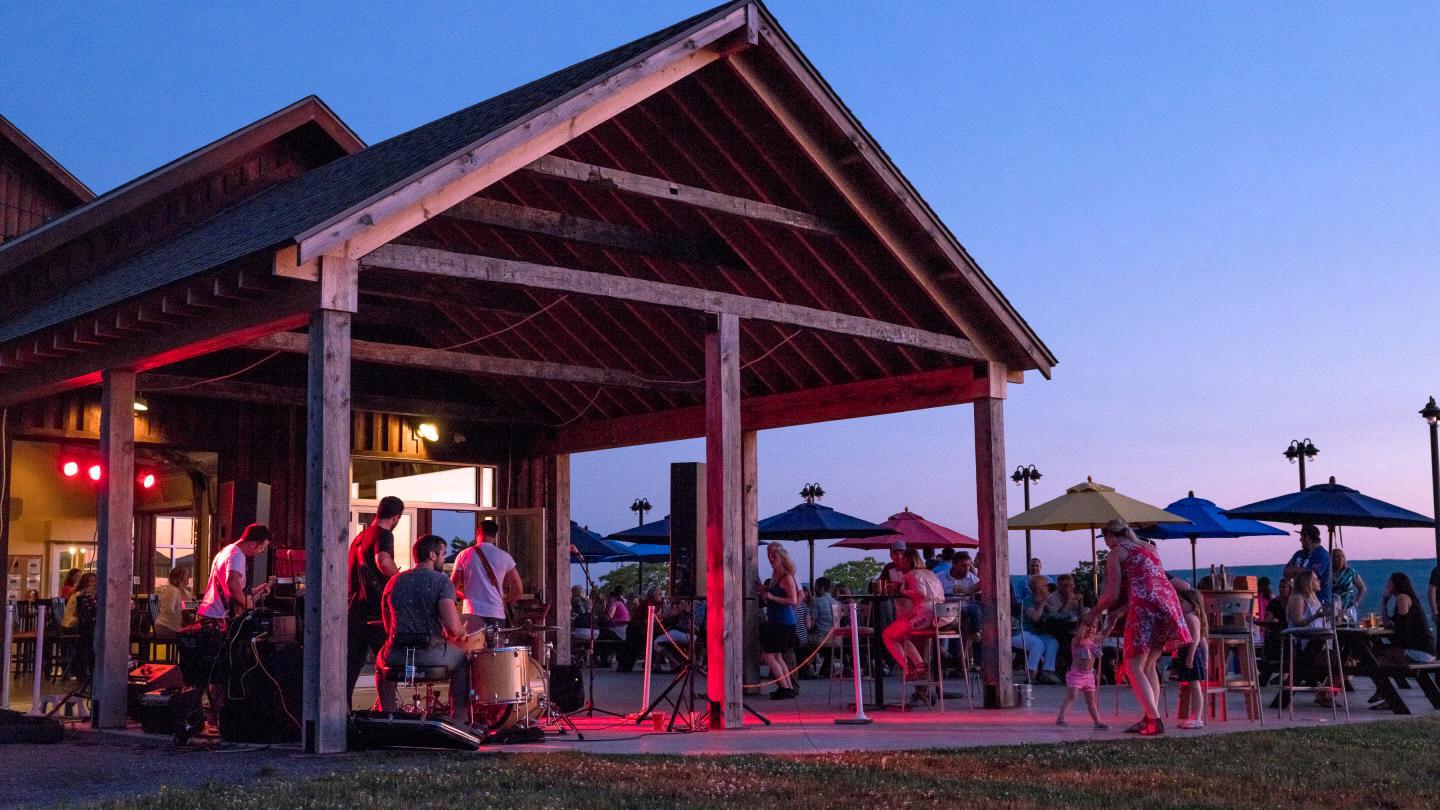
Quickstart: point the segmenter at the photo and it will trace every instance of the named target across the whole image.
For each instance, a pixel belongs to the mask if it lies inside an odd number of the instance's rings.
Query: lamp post
[[[633,499],[630,510],[637,514],[637,527],[645,524],[645,514],[653,508],[647,498],[642,497]],[[644,564],[642,560],[637,560],[637,590],[643,594],[644,590],[644,581],[643,577],[644,569]]]
[[[1011,480],[1017,485],[1023,485],[1024,509],[1028,511],[1030,507],[1030,482],[1037,482],[1041,479],[1042,475],[1034,465],[1021,465],[1012,473]],[[1027,570],[1029,562],[1032,558],[1031,539],[1031,531],[1027,529],[1025,533],[1025,549]]]
[[[1293,464],[1298,462],[1300,490],[1304,490],[1307,486],[1306,482],[1305,465],[1307,460],[1312,460],[1318,454],[1319,450],[1308,437],[1302,440],[1292,440],[1283,455]]]
[[[1440,517],[1440,437],[1437,437],[1437,425],[1440,425],[1440,408],[1437,404],[1434,396],[1431,396],[1425,406],[1418,412],[1429,425],[1431,456],[1433,500],[1433,516]],[[1440,566],[1440,521],[1436,522],[1435,537],[1437,562]]]

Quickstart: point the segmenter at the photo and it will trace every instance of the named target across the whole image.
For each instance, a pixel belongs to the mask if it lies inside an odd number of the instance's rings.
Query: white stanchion
[[[34,669],[31,715],[41,715],[43,704],[41,691],[45,662],[45,631],[47,623],[47,605],[43,602],[37,606],[36,624],[35,626]]]
[[[11,696],[12,664],[12,646],[15,611],[15,603],[7,601],[6,606],[3,633],[3,648],[0,648],[0,674],[3,674],[3,680],[0,680],[0,709],[9,709]]]
[[[852,652],[852,674],[853,678],[855,713],[854,717],[837,718],[833,721],[837,724],[868,724],[873,721],[864,712],[862,672],[860,664],[860,650],[857,603],[852,600],[849,604],[850,633]],[[872,666],[877,665],[872,660]]]
[[[642,697],[640,711],[644,711],[650,704],[650,693],[652,669],[652,657],[654,642],[655,608],[653,604],[647,606],[646,639],[644,658],[642,688]]]

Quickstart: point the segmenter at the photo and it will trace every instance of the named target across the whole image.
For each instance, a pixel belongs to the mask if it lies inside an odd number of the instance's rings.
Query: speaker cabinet
[[[219,489],[219,527],[222,546],[236,541],[246,527],[253,523],[270,524],[271,485],[265,483],[241,481],[221,482]],[[247,583],[254,584],[264,581],[269,573],[269,554],[247,560]]]
[[[706,562],[706,464],[697,462],[671,464],[670,522],[671,539],[670,595],[675,598],[690,599],[705,596]]]

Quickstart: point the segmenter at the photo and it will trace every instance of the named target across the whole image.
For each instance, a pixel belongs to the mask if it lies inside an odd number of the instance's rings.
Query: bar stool
[[[940,713],[944,713],[944,667],[941,658],[941,627],[953,624],[959,626],[961,611],[958,603],[942,602],[935,605],[930,629],[912,631],[910,641],[918,646],[922,643],[929,659],[926,664],[928,673],[925,680],[915,682],[917,686],[924,685],[935,690],[932,694],[932,703],[938,703]],[[902,665],[900,669],[901,679],[902,710],[908,710],[908,686],[910,682]],[[960,638],[957,630],[944,635],[947,638]],[[970,702],[973,709],[973,695]]]
[[[1278,700],[1277,717],[1281,716],[1288,706],[1290,719],[1294,719],[1294,692],[1330,693],[1331,698],[1332,717],[1337,720],[1339,708],[1335,699],[1337,693],[1343,702],[1346,719],[1350,720],[1347,694],[1344,688],[1344,670],[1343,657],[1335,627],[1333,610],[1321,614],[1322,626],[1293,627],[1282,630],[1281,663],[1282,681]],[[1324,684],[1308,687],[1295,685],[1295,673],[1296,643],[1305,643],[1320,640],[1325,646],[1326,669]]]
[[[937,669],[943,674],[943,664],[942,649],[946,641],[957,641],[960,652],[959,660],[961,676],[965,683],[967,701],[970,709],[974,710],[973,688],[971,677],[972,670],[969,647],[964,624],[964,604],[960,602],[942,602],[935,606],[936,614],[935,657]],[[943,712],[943,688],[941,694]]]
[[[425,716],[444,712],[448,707],[441,703],[435,693],[435,685],[439,683],[448,683],[450,679],[450,672],[444,665],[416,666],[415,660],[418,647],[408,646],[403,648],[406,663],[400,668],[384,668],[382,677],[384,681],[398,684],[411,690],[411,702],[397,706],[397,711]],[[420,693],[423,686],[423,699]]]
[[[832,610],[832,618],[834,630],[829,643],[832,649],[839,652],[832,652],[827,680],[827,704],[833,703],[833,691],[837,682],[842,683],[842,693],[845,684],[849,684],[853,678],[844,674],[846,670],[845,663],[851,651],[851,633],[858,635],[860,640],[860,648],[863,656],[875,631],[869,625],[871,604],[862,602],[856,605],[858,628],[840,624],[842,616],[849,616],[845,603],[837,601]],[[873,682],[868,676],[869,666],[863,669],[862,685]],[[861,662],[850,661],[851,667],[862,666]],[[836,674],[835,660],[840,661],[839,674]],[[875,665],[873,661],[866,661],[871,666]],[[871,689],[873,702],[873,683]]]
[[[1206,697],[1210,716],[1228,722],[1228,693],[1239,692],[1244,702],[1247,719],[1263,722],[1258,669],[1258,656],[1254,641],[1254,596],[1249,594],[1227,593],[1214,595],[1205,593],[1205,603],[1208,623]],[[1229,661],[1232,653],[1238,665],[1239,673],[1230,673]]]

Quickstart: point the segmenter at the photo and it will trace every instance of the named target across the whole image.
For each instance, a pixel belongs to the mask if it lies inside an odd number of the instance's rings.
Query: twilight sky
[[[1013,4],[775,2],[771,6],[787,30],[1060,359],[1052,382],[1033,376],[1007,401],[1008,461],[1040,467],[1037,503],[1090,476],[1158,506],[1194,491],[1229,507],[1294,489],[1297,472],[1279,455],[1290,439],[1310,436],[1321,449],[1310,481],[1329,477],[1425,514],[1431,513],[1427,434],[1416,412],[1440,386],[1430,313],[1440,295],[1440,47],[1440,5],[1051,3]],[[0,9],[0,52],[5,54],[0,110],[96,191],[106,190],[312,92],[373,143],[670,23],[711,3],[654,1],[623,3],[367,3],[21,4]],[[789,507],[804,481],[822,481],[830,506],[878,521],[905,506],[968,533],[976,527],[971,419],[967,406],[763,433],[760,447],[762,516]],[[628,525],[630,499],[645,494],[664,515],[669,461],[701,459],[699,441],[575,456],[573,509],[576,519],[604,532]],[[1355,531],[1346,542],[1354,558],[1433,554],[1430,531]],[[1200,564],[1282,562],[1295,541],[1202,541]],[[1038,533],[1035,544],[1049,571],[1069,567],[1089,550],[1081,536]],[[1162,548],[1172,566],[1188,564],[1187,543]],[[1022,534],[1012,533],[1016,569]]]

